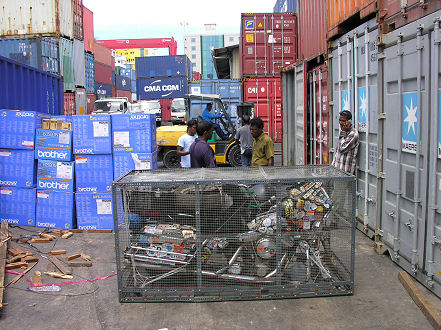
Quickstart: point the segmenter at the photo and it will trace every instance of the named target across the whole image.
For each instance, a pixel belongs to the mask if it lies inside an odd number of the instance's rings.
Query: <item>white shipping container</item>
[[[73,21],[72,0],[2,0],[2,10],[0,10],[0,36],[26,36],[40,34],[54,34],[63,36],[73,39]]]

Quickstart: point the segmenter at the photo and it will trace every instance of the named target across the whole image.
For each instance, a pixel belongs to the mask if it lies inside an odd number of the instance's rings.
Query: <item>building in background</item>
[[[239,34],[216,34],[216,24],[205,24],[205,32],[202,34],[193,34],[184,36],[184,54],[190,58],[193,68],[193,72],[201,73],[201,79],[216,79],[217,77],[216,71],[213,64],[212,53],[213,49],[230,46],[235,44],[239,44]]]

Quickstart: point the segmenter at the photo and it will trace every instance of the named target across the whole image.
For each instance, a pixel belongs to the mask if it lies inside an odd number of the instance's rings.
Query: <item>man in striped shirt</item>
[[[338,144],[334,158],[332,162],[333,166],[350,174],[354,175],[356,166],[357,159],[357,155],[359,144],[359,135],[357,130],[352,126],[351,122],[352,116],[351,112],[347,110],[343,110],[340,114],[339,118],[339,122],[341,130],[340,132]]]

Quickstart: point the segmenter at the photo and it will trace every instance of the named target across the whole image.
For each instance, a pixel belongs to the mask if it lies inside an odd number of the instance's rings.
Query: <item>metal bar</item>
[[[196,246],[197,268],[197,284],[198,288],[202,288],[202,253],[201,249],[202,245],[201,238],[201,216],[200,218],[201,210],[201,199],[200,186],[197,184],[195,184],[195,203],[196,225],[196,229],[197,233],[196,242]]]
[[[310,164],[314,164],[313,143],[314,145],[313,133],[313,129],[314,125],[313,120],[313,113],[312,109],[313,99],[313,92],[312,94],[313,86],[313,82],[311,74],[308,74],[309,86],[310,84],[309,93],[309,98],[310,100],[308,108],[310,123],[309,141],[310,141],[309,147],[310,157]]]
[[[319,77],[318,81],[319,93],[319,126],[318,124],[319,132],[319,164],[322,165],[323,163],[323,147],[322,149],[324,139],[323,134],[323,130],[322,113],[323,109],[322,108],[322,97],[323,99],[322,92],[322,73],[321,68],[318,73]]]
[[[369,58],[370,53],[369,44],[370,39],[368,27],[366,25],[365,32],[365,75],[366,97],[366,111],[365,115],[366,119],[366,139],[365,162],[365,182],[364,215],[363,220],[365,228],[367,228],[369,224],[368,199],[369,197],[369,173],[370,175],[369,166],[369,132],[370,104],[369,100],[370,96],[369,85],[369,73],[370,75]]]
[[[317,124],[318,126],[317,119],[317,111],[316,106],[317,102],[316,97],[316,71],[312,71],[311,73],[312,77],[312,100],[313,102],[311,106],[312,107],[313,119],[313,125],[312,123],[313,132],[311,132],[311,134],[313,138],[313,158],[312,156],[313,163],[311,164],[317,164]]]

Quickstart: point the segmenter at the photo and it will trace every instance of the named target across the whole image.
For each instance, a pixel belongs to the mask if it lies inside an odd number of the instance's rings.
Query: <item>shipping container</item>
[[[132,69],[132,65],[130,64],[126,64],[124,68],[121,68],[120,73],[121,76],[127,77],[131,79],[132,80],[136,80],[136,74],[135,70]]]
[[[197,72],[193,72],[193,80],[201,80],[202,78],[202,77],[201,73]]]
[[[281,78],[277,77],[258,77],[254,78],[250,78],[245,80],[243,84],[244,101],[254,103],[254,117],[260,117],[264,123],[264,132],[268,134],[274,141],[281,142],[282,138],[282,127],[281,86]]]
[[[346,0],[342,1],[338,0],[326,0],[327,4],[327,35],[328,39],[334,39],[356,27],[374,15],[377,11],[377,0]]]
[[[290,13],[294,12],[297,13],[298,7],[298,0],[277,0],[273,9],[274,13],[284,13],[288,12]],[[305,2],[305,0],[301,0],[299,1]],[[311,17],[312,19],[312,14]]]
[[[164,121],[170,121],[171,119],[171,111],[172,103],[173,99],[160,99],[161,113],[161,120]]]
[[[0,55],[14,60],[20,63],[24,64],[55,74],[59,75],[59,47],[57,39],[53,38],[49,38],[14,38],[0,39]]]
[[[115,78],[115,87],[118,89],[127,91],[131,91],[132,85],[131,79],[123,76],[116,75]]]
[[[327,27],[326,20],[327,22],[326,1],[320,0],[310,0],[306,1],[302,0],[299,2],[298,25],[298,35],[299,59],[311,60],[320,56],[319,60],[322,63],[327,50],[327,36],[326,38]]]
[[[95,82],[95,87],[97,98],[98,99],[100,99],[110,97],[112,96],[112,85]]]
[[[163,56],[141,57],[136,57],[136,77],[148,78],[159,77],[172,77],[179,76],[192,77],[192,69],[191,62],[186,55],[175,55],[173,56]]]
[[[423,1],[419,0],[408,0],[404,1],[392,0],[384,0],[378,1],[378,5],[380,28],[381,33],[387,33],[423,17],[436,11],[441,9],[441,1],[437,0],[427,0]]]
[[[95,94],[88,93],[86,96],[87,106],[86,104],[87,110],[87,114],[91,114],[94,108],[94,104],[97,98],[97,95]]]
[[[224,47],[224,40],[223,35],[215,35],[211,36],[207,35],[207,36],[203,35],[201,38],[201,69],[202,79],[218,79],[217,75],[216,70],[214,66],[212,55],[212,51],[219,48]]]
[[[99,44],[95,41],[94,44],[94,53],[95,63],[100,63],[111,67],[114,66],[114,59],[112,56],[112,51],[109,49]]]
[[[86,90],[83,88],[77,88],[75,93],[75,97],[76,113],[74,114],[80,115],[87,114],[87,105]]]
[[[85,51],[89,52],[93,54],[94,52],[94,27],[93,16],[93,12],[84,6],[83,7],[83,29],[84,41]]]
[[[109,66],[95,61],[94,65],[95,69],[95,82],[111,85],[113,85],[112,74],[112,68]]]
[[[19,1],[15,0],[4,0],[2,3],[2,9],[0,12],[0,37],[11,36],[16,36],[23,37],[39,35],[50,36],[50,35],[59,36],[64,36],[70,39],[74,38],[73,23],[72,0],[50,0],[46,1],[36,0]]]
[[[131,102],[132,102],[132,92],[130,91],[125,90],[121,90],[114,88],[113,89],[112,95],[118,97],[127,97],[128,101]]]
[[[74,71],[74,76],[75,86],[85,87],[85,69],[84,42],[76,39],[74,39],[73,44],[73,49]]]
[[[153,78],[137,78],[137,99],[142,100],[178,98],[184,97],[188,92],[188,82],[187,77],[181,76],[183,77],[175,77]]]
[[[58,115],[63,113],[63,83],[60,77],[46,72],[17,62],[0,56],[0,79],[3,83],[0,84],[0,108],[35,111],[53,115]]]
[[[136,80],[131,80],[131,87],[130,89],[132,93],[136,93]]]
[[[60,38],[59,50],[60,52],[60,74],[63,78],[64,82],[64,91],[74,91],[75,89],[74,61],[73,56],[74,56],[73,43],[72,41],[64,38]]]
[[[73,20],[74,38],[82,41],[84,40],[83,27],[83,0],[72,0],[73,14]]]
[[[67,116],[71,116],[76,114],[75,93],[69,92],[71,93],[64,93],[64,115]]]
[[[295,14],[288,14],[281,13],[279,14],[266,13],[262,14],[242,14],[240,50],[241,58],[240,62],[242,75],[244,77],[266,76],[279,74],[282,68],[291,64],[295,63],[297,56],[297,18]]]
[[[87,52],[85,52],[85,83],[86,91],[89,93],[94,93],[95,91],[95,85],[94,87],[95,81],[95,69],[94,58],[93,54],[91,54]]]
[[[237,105],[242,102],[242,84],[239,80],[219,79],[214,80],[208,80],[190,81],[189,84],[190,94],[219,94],[227,112],[233,121],[235,121],[237,117]],[[198,116],[201,115],[206,106],[209,101],[198,100],[194,99],[191,103],[190,117],[187,119],[197,119]]]

